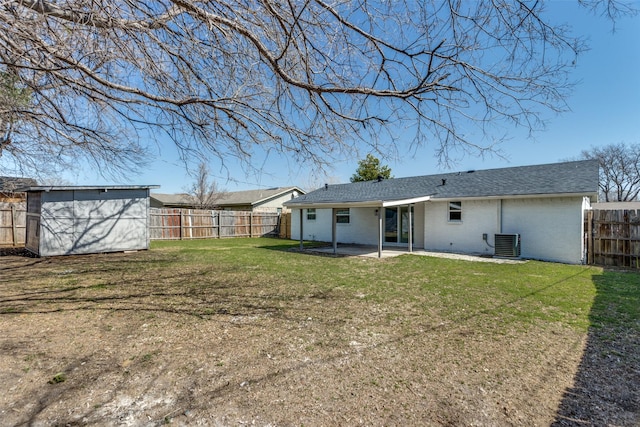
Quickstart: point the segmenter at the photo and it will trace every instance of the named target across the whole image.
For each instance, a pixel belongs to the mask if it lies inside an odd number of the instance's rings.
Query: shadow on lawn
[[[111,254],[106,256],[94,255],[84,255],[38,259],[39,265],[28,259],[14,258],[14,265],[0,265],[0,315],[27,314],[43,314],[55,312],[92,310],[161,312],[202,317],[218,314],[233,315],[253,315],[278,312],[277,295],[268,295],[263,298],[254,297],[252,289],[259,285],[243,280],[242,272],[223,267],[217,267],[213,270],[206,266],[192,269],[175,271],[172,267],[159,268],[156,275],[144,274],[150,262],[163,262],[162,256],[158,259],[150,252],[129,255]],[[228,281],[218,280],[219,272],[239,276],[234,280]],[[48,286],[42,286],[41,281],[47,282]],[[19,282],[23,286],[12,286]]]
[[[163,261],[162,256],[151,253],[143,253],[133,257],[118,255],[106,257],[60,258],[50,265],[44,262],[35,269],[0,266],[0,287],[4,283],[4,292],[0,297],[0,315],[6,315],[88,310],[167,312],[206,318],[211,315],[250,316],[267,314],[298,322],[307,316],[304,303],[316,307],[318,298],[325,298],[326,294],[315,292],[283,294],[280,288],[267,293],[254,292],[259,282],[247,283],[245,275],[251,272],[236,271],[233,280],[219,281],[214,266],[202,266],[179,271],[169,268],[159,268],[153,278],[143,274],[145,263]],[[611,425],[626,426],[640,425],[640,274],[606,271],[592,277],[597,293],[591,311],[587,344],[572,387],[566,390],[553,426]],[[133,380],[123,374],[122,361],[104,351],[95,351],[77,360],[68,360],[62,371],[73,372],[76,378],[83,378],[83,384],[69,381],[62,385],[45,386],[36,400],[26,395],[15,407],[26,408],[19,421],[28,424],[42,422],[45,413],[67,394],[100,387],[102,377],[114,378],[113,389],[92,407],[82,409],[87,420],[96,420],[105,415],[103,408],[115,408],[118,394],[131,387]],[[171,406],[175,410],[156,420],[158,424],[198,404],[186,387]],[[247,384],[259,383],[311,366],[306,363],[295,363],[261,376],[245,378]],[[222,381],[209,389],[206,401],[227,395],[244,393],[244,388]],[[43,290],[38,286],[15,289],[11,284],[25,282],[30,274],[45,277],[58,285]],[[0,340],[0,352],[22,354],[27,343],[22,337],[12,342]],[[152,373],[147,392],[167,376],[166,368],[159,368]],[[281,310],[281,301],[299,299],[303,304],[295,309]],[[145,355],[133,361],[129,369],[146,368]],[[289,251],[293,246],[287,244],[262,247],[273,250]],[[345,356],[341,353],[326,356],[323,362]],[[117,280],[111,282],[101,277],[117,273]],[[84,283],[87,272],[93,275],[95,281]],[[28,260],[15,260],[26,267],[33,267]],[[86,260],[90,265],[80,265],[76,260]],[[177,289],[174,283],[183,283]],[[153,361],[153,352],[148,357]]]
[[[168,268],[160,268],[154,276],[138,273],[149,261],[158,261],[153,253],[141,253],[132,257],[116,254],[105,256],[74,256],[57,258],[51,263],[43,262],[35,268],[26,260],[16,258],[14,266],[0,265],[0,319],[7,317],[88,311],[180,314],[207,319],[217,315],[225,315],[216,321],[238,327],[242,322],[232,317],[252,317],[264,315],[300,322],[308,317],[303,308],[281,311],[280,302],[295,299],[317,307],[315,300],[328,297],[321,292],[282,295],[275,292],[255,292],[260,283],[247,283],[241,271],[229,281],[220,281],[209,267],[204,266],[178,271]],[[175,398],[168,403],[162,400],[153,401],[157,393],[174,374],[168,370],[187,367],[162,363],[158,354],[165,352],[162,348],[125,361],[130,364],[123,366],[123,354],[98,348],[89,350],[78,358],[62,357],[46,363],[55,363],[69,378],[59,384],[45,383],[46,378],[38,377],[42,384],[37,393],[23,395],[13,402],[7,425],[77,425],[99,423],[107,416],[116,424],[137,424],[143,416],[150,421],[144,425],[161,425],[176,417],[184,416],[188,409],[204,407],[191,394],[195,388],[209,388],[205,397],[212,399],[246,394],[244,387],[308,368],[309,362],[298,362],[261,376],[243,378],[245,382],[216,378],[194,377],[194,384],[175,391]],[[18,359],[25,365],[34,360],[44,364],[46,351],[21,336],[5,336],[0,341],[0,354]],[[57,408],[62,402],[103,388],[107,378],[109,388],[99,395],[80,399],[73,413],[63,414]],[[137,319],[115,336],[126,342],[127,334],[134,336],[142,320]],[[132,405],[121,399],[133,390],[140,396]],[[138,377],[142,377],[144,390],[140,393]],[[39,283],[44,279],[49,285],[43,289]],[[227,375],[233,380],[239,377],[235,372]],[[117,281],[101,279],[116,275]],[[103,327],[95,333],[108,334]],[[19,374],[26,375],[31,369],[25,369]],[[149,394],[150,403],[143,400]],[[86,401],[92,405],[79,406]],[[142,413],[145,404],[151,405]],[[27,284],[35,277],[34,284]]]
[[[640,426],[640,273],[606,271],[601,275],[593,275],[593,281],[596,287],[596,295],[590,314],[590,326],[586,345],[582,359],[572,387],[566,390],[553,426],[602,426],[606,425],[627,426]]]

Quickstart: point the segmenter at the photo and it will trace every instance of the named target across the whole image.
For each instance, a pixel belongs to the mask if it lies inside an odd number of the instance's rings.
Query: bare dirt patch
[[[233,280],[221,280],[221,271],[210,265],[181,269],[166,261],[176,256],[172,252],[159,250],[150,252],[41,259],[7,256],[0,258],[0,406],[1,425],[157,425],[171,422],[180,425],[487,425],[635,425],[639,420],[637,368],[624,361],[625,384],[612,385],[609,369],[620,360],[607,361],[607,339],[556,323],[500,324],[487,313],[467,312],[452,320],[435,310],[427,317],[404,299],[381,302],[341,288],[281,288],[276,277],[256,276],[248,265],[245,272],[234,271]],[[625,352],[639,349],[638,336],[616,338]],[[588,355],[603,355],[600,360],[585,359],[585,349]],[[580,394],[596,381],[599,389]],[[378,266],[383,260],[361,260]]]

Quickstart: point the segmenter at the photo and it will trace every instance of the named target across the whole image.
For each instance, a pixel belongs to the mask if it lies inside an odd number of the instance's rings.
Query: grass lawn
[[[154,242],[147,252],[34,259],[10,256],[0,258],[0,379],[8,392],[0,395],[0,418],[10,424],[110,424],[131,425],[168,423],[218,425],[506,425],[636,425],[640,424],[640,274],[597,268],[530,261],[518,264],[498,264],[409,255],[385,259],[324,256],[297,252],[298,242],[266,238]]]

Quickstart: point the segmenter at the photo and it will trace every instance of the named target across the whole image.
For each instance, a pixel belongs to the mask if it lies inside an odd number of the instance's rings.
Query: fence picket
[[[278,236],[280,232],[280,214],[275,212],[228,211],[209,210],[150,208],[150,240],[193,239],[199,239],[233,237]]]
[[[25,243],[26,231],[26,205],[22,203],[15,204],[11,203],[6,203],[0,206],[0,247],[23,247]]]
[[[587,260],[589,264],[635,268],[640,269],[640,210],[629,209],[631,210],[597,210],[587,211],[585,217],[585,230],[588,230],[587,243]]]

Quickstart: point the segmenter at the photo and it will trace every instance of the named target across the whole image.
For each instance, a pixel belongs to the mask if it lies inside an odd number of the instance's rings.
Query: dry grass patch
[[[0,380],[7,391],[0,396],[0,416],[6,424],[60,425],[87,424],[151,425],[164,423],[224,425],[254,424],[264,425],[561,425],[579,422],[634,426],[639,420],[639,296],[637,274],[608,272],[595,268],[533,262],[516,265],[499,265],[405,255],[394,259],[337,258],[293,252],[298,243],[269,239],[238,239],[189,242],[158,242],[149,252],[33,259],[11,256],[0,258]]]

